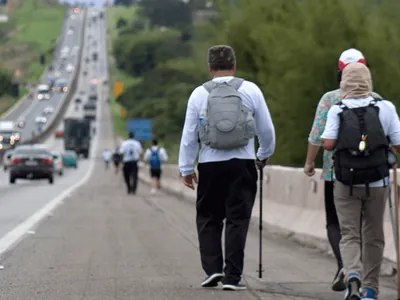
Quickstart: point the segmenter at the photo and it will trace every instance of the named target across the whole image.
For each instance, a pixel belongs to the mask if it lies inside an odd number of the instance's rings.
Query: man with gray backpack
[[[236,71],[236,61],[233,48],[223,45],[210,47],[208,54],[208,68],[214,79],[198,87],[192,93],[188,102],[179,155],[179,167],[184,185],[194,190],[197,182],[196,220],[200,247],[201,261],[206,277],[201,284],[202,287],[216,287],[221,280],[225,290],[242,290],[246,288],[241,279],[244,261],[244,252],[247,233],[257,190],[257,175],[256,164],[262,169],[275,149],[275,132],[271,117],[262,92],[256,84],[233,76]],[[222,249],[222,235],[224,218],[225,220],[225,260]],[[198,180],[195,170],[195,162],[199,149],[199,143],[201,147],[198,160]],[[254,136],[258,136],[259,146],[256,156]]]

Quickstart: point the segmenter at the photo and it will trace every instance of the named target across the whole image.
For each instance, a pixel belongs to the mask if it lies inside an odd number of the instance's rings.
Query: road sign
[[[123,82],[119,81],[115,81],[117,82],[114,82],[113,93],[114,97],[117,98],[122,94],[124,90],[124,86]]]
[[[5,14],[1,14],[0,17],[0,23],[7,23],[9,19],[8,17],[9,16]]]
[[[127,112],[125,108],[123,107],[121,107],[120,110],[120,114],[121,118],[124,118],[122,119],[126,118]]]
[[[135,138],[138,140],[147,141],[151,140],[152,136],[152,120],[150,119],[129,119],[127,122],[127,126],[128,132],[134,132],[135,134]]]

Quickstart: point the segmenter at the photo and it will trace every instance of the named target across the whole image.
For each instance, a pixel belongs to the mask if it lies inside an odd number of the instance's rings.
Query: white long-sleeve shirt
[[[198,136],[200,121],[200,113],[207,109],[207,101],[209,93],[203,86],[198,86],[192,93],[188,101],[185,122],[181,140],[179,156],[179,165],[180,171],[183,176],[194,173],[194,165],[199,149]],[[238,91],[242,98],[243,104],[246,107],[253,113],[256,127],[256,135],[258,138],[260,146],[257,152],[257,158],[263,160],[270,157],[275,150],[275,131],[269,111],[262,92],[256,84],[248,81],[244,81]],[[202,144],[199,155],[198,163],[224,161],[236,158],[239,159],[256,159],[254,139],[251,139],[247,145],[238,149],[226,150],[214,149]],[[234,78],[231,76],[217,77],[212,81],[221,82],[228,82]]]
[[[384,100],[376,102],[376,106],[380,108],[378,116],[382,126],[385,135],[389,137],[391,144],[396,145],[400,145],[400,123],[396,108],[390,101]],[[340,118],[339,114],[344,110],[338,105],[333,105],[328,112],[327,119],[324,132],[321,136],[322,139],[330,139],[335,140],[338,138],[340,126]],[[341,102],[349,108],[366,107],[374,100],[373,96],[361,99],[343,99]],[[389,183],[389,176],[384,181],[380,180],[369,184],[370,187],[381,187]],[[364,185],[354,185],[357,186],[366,186]]]

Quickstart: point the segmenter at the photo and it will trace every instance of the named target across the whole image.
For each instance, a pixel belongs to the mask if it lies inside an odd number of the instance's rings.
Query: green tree
[[[304,162],[308,134],[312,123],[316,106],[323,93],[338,87],[335,74],[338,56],[344,50],[351,47],[359,48],[366,56],[369,63],[371,64],[375,89],[389,99],[399,99],[400,93],[396,80],[400,75],[400,62],[393,60],[394,55],[400,51],[400,43],[398,22],[392,12],[397,4],[393,1],[384,1],[380,4],[358,0],[349,1],[345,0],[301,0],[270,1],[264,0],[240,0],[237,6],[218,5],[220,16],[218,23],[219,40],[232,45],[235,49],[238,61],[238,69],[249,79],[257,82],[265,94],[275,123],[277,135],[277,151],[273,158],[273,163],[301,166]]]
[[[192,10],[190,5],[186,4],[180,0],[142,0],[140,4],[142,8],[141,13],[144,16],[149,19],[154,26],[161,26],[179,28],[184,28],[192,24]]]
[[[152,70],[158,65],[170,59],[178,57],[188,57],[191,49],[190,44],[183,42],[179,31],[170,30],[164,31],[158,29],[151,31],[141,32],[137,34],[130,34],[120,35],[116,41],[113,48],[117,66],[133,76],[141,76],[147,72]]]

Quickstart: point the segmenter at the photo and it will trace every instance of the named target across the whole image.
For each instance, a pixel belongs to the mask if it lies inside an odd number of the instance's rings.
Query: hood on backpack
[[[363,63],[355,62],[356,63],[351,63],[343,70],[342,79],[340,86],[340,97],[343,99],[350,99],[365,98],[371,96],[373,88],[371,74],[367,66]]]

